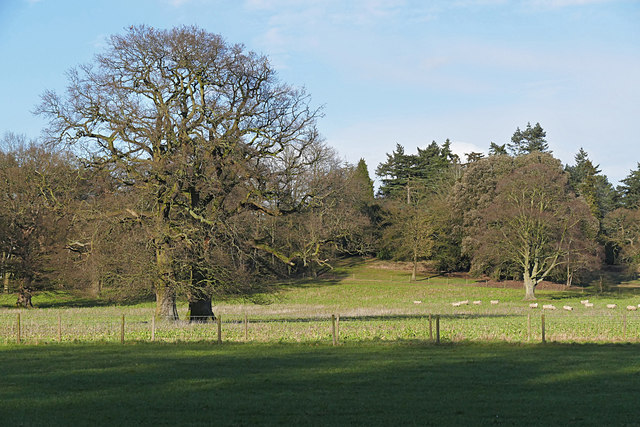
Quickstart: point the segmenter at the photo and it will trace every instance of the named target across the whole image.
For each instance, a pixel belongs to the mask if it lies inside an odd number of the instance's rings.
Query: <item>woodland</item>
[[[549,149],[546,132],[538,122],[516,128],[510,141],[489,144],[488,154],[469,152],[462,159],[451,151],[450,141],[428,143],[411,155],[398,143],[375,169],[377,191],[364,160],[348,165],[323,139],[316,125],[323,110],[313,106],[308,93],[281,82],[267,58],[193,26],[162,30],[141,26],[110,38],[106,50],[91,63],[70,70],[65,93],[45,92],[36,111],[50,122],[37,141],[8,131],[0,140],[0,274],[4,293],[16,292],[18,306],[29,307],[34,291],[57,289],[85,292],[115,301],[156,298],[156,317],[177,320],[176,299],[187,300],[192,321],[213,320],[212,300],[256,292],[268,284],[289,278],[314,277],[330,272],[336,260],[347,257],[368,257],[409,262],[414,281],[420,264],[438,272],[467,272],[474,276],[523,281],[523,298],[534,299],[536,286],[544,280],[576,286],[588,283],[605,269],[623,268],[635,275],[640,261],[640,164],[615,188],[582,148],[575,155],[573,164],[563,164]]]

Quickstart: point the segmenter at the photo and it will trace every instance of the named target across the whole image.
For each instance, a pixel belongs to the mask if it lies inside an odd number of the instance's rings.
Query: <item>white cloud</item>
[[[451,141],[451,151],[459,156],[462,162],[466,162],[466,154],[473,152],[487,154],[487,148],[482,148],[475,144],[462,141]]]

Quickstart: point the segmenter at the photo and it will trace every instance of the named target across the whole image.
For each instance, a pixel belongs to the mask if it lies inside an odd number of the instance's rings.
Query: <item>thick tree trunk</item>
[[[529,277],[525,276],[524,281],[525,296],[524,300],[535,300],[536,298],[534,294],[534,292],[536,284],[534,280]]]
[[[32,299],[32,291],[28,285],[21,285],[19,288],[18,297],[16,305],[21,308],[33,308]]]
[[[9,282],[10,274],[12,273],[6,272],[4,273],[3,284],[3,290],[5,294],[9,293]]]
[[[208,290],[201,287],[204,277],[198,269],[197,267],[192,267],[191,274],[191,288],[188,295],[189,307],[189,322],[206,323],[210,321],[214,321],[215,317],[212,308],[212,300]]]
[[[161,243],[156,250],[156,263],[159,276],[156,288],[156,317],[168,320],[177,320],[178,316],[176,304],[176,294],[171,281],[172,272],[169,254],[169,249],[165,243]]]
[[[177,312],[175,291],[171,287],[160,284],[156,287],[156,309],[155,314],[156,318],[174,321],[179,319],[179,317]]]
[[[101,279],[94,279],[94,281],[92,283],[92,287],[94,291],[94,295],[98,298],[100,298],[102,293],[102,283]]]
[[[190,313],[189,322],[206,323],[210,321],[215,321],[215,316],[212,310],[212,302],[210,297],[202,296],[189,301],[189,311]]]

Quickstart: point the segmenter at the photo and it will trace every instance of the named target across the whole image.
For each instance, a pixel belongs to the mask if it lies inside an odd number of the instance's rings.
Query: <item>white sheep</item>
[[[462,305],[468,305],[469,303],[469,301],[467,300],[462,301],[458,302]]]
[[[579,301],[581,302],[581,304],[585,305],[583,304],[588,304],[589,302],[588,298],[587,300],[583,300]]]
[[[556,310],[556,307],[554,305],[550,304],[545,304],[544,306],[543,304],[543,309],[552,310]]]
[[[482,301],[478,300],[477,301],[473,301],[473,304],[476,305],[481,305]]]
[[[634,305],[629,305],[631,306],[627,306],[627,310],[632,311],[636,311],[637,309],[638,308]]]
[[[414,304],[420,304],[423,302],[421,301],[413,301]]]
[[[613,309],[617,308],[617,305],[615,304],[608,304],[605,306],[609,309]]]
[[[592,303],[585,303],[584,306],[586,308],[593,308],[594,306],[594,304]]]
[[[570,306],[565,306],[567,305],[563,306],[563,309],[568,311],[572,311],[574,309]]]
[[[459,302],[454,302],[450,304],[454,307],[458,307],[462,304]]]
[[[493,305],[495,305],[499,304],[499,300],[492,300],[489,302]]]
[[[538,308],[538,303],[533,303],[529,304],[529,307],[532,308]]]

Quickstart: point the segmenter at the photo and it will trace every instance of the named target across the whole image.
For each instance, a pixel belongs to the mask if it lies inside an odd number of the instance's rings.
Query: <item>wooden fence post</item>
[[[527,333],[528,341],[531,341],[531,315],[529,312],[527,319]]]
[[[340,339],[340,316],[338,313],[336,316],[336,342],[339,343]]]
[[[21,342],[21,315],[18,311],[17,315],[16,326],[16,340],[19,345]]]
[[[59,312],[58,317],[58,331],[57,329],[58,335],[58,342],[61,343],[62,341],[62,330],[61,319],[61,315]]]
[[[151,324],[151,341],[154,342],[155,340],[156,325],[155,324],[155,315],[156,314],[152,315]]]
[[[120,337],[121,335],[121,344],[124,344],[125,340],[125,316],[126,315],[122,314],[121,319],[121,332]]]
[[[440,344],[440,316],[438,315],[436,315],[436,344]]]
[[[433,335],[432,320],[432,316],[433,315],[429,314],[429,320],[428,318],[429,324],[429,339],[432,343],[433,341]]]
[[[625,311],[623,314],[623,339],[626,340],[627,326],[627,314]]]
[[[332,331],[333,345],[335,346],[337,345],[336,330],[336,317],[333,313],[331,317],[332,327]]]
[[[245,342],[248,341],[248,316],[246,312],[245,311],[244,318],[244,338]]]
[[[546,343],[545,328],[545,316],[543,313],[541,316],[541,325],[542,339],[542,343]]]
[[[222,315],[218,314],[217,319],[217,340],[218,344],[221,344],[222,342],[221,322],[221,316]]]

